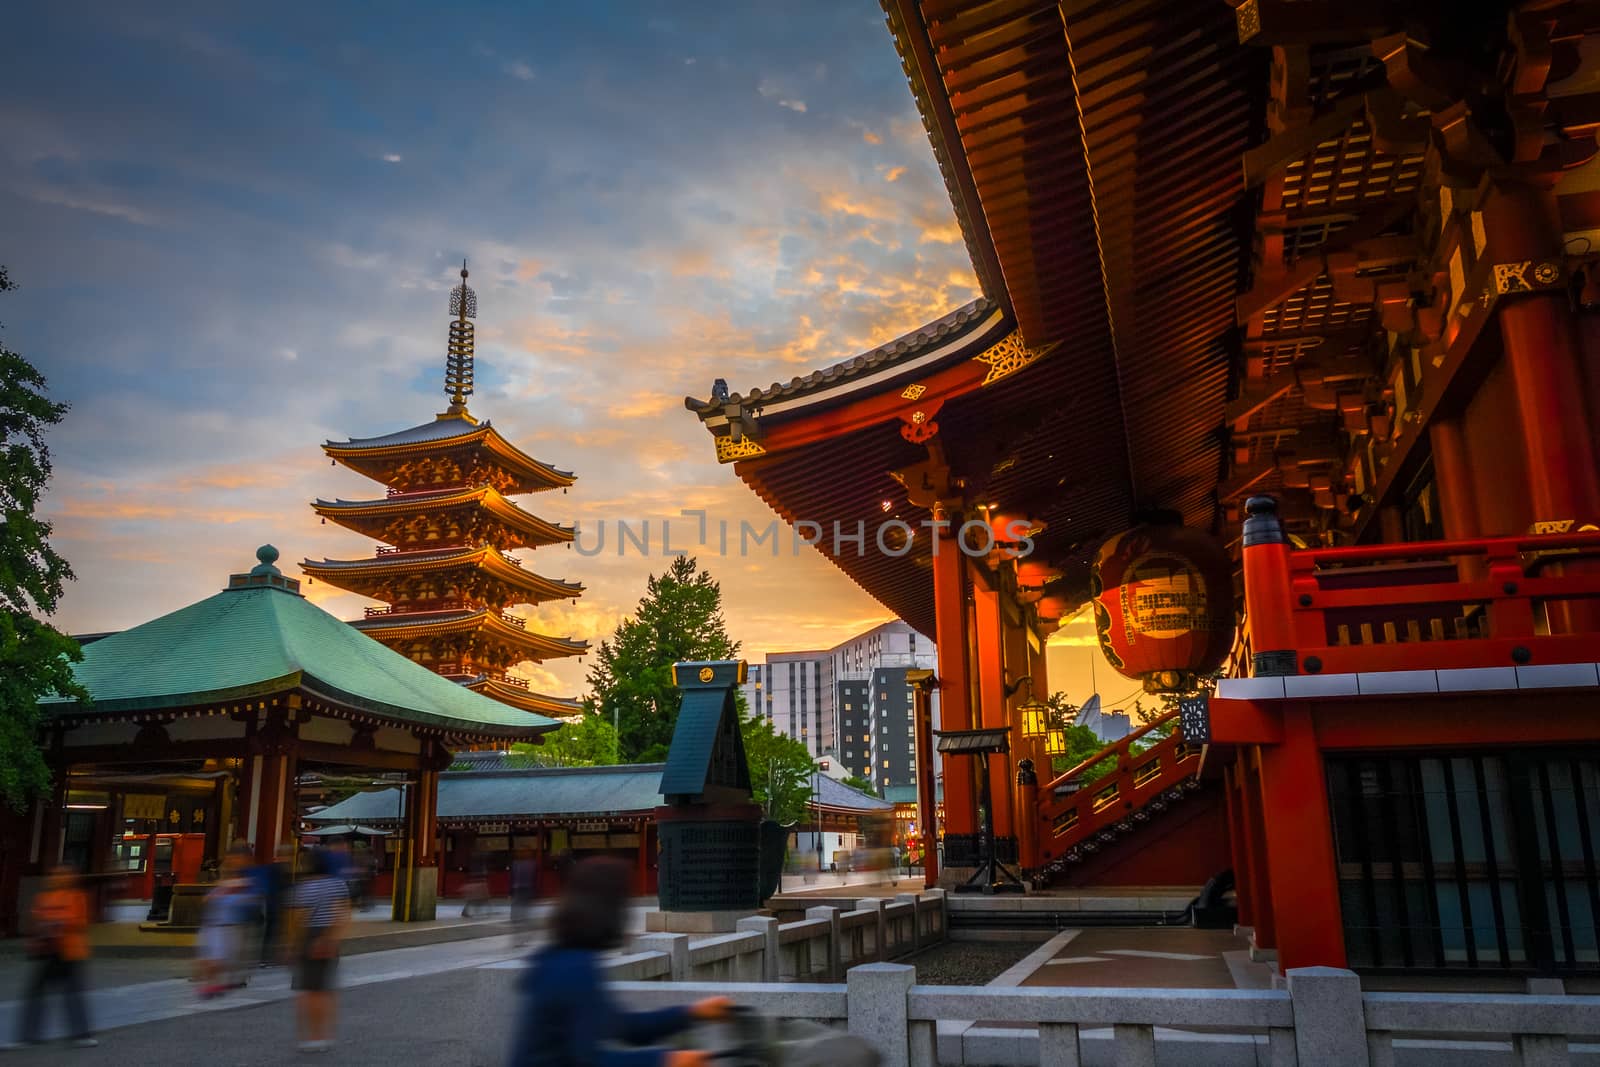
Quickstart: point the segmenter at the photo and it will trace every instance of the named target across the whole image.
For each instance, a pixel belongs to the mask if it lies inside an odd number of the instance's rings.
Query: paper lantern
[[[1092,575],[1093,608],[1099,643],[1108,662],[1124,676],[1142,681],[1147,693],[1171,693],[1192,691],[1200,679],[1220,667],[1233,644],[1235,624],[1233,587],[1230,562],[1220,542],[1203,532],[1178,525],[1141,525],[1107,541],[1101,548]]]

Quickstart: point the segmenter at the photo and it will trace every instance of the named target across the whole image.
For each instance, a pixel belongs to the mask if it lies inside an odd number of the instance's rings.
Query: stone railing
[[[1385,1067],[1395,1064],[1562,1064],[1591,1061],[1593,1049],[1574,1049],[1573,1042],[1600,1034],[1600,996],[1363,993],[1355,973],[1331,968],[1291,969],[1284,990],[1222,990],[1111,988],[917,986],[914,967],[873,962],[848,970],[845,983],[805,985],[618,981],[614,990],[630,1007],[654,1009],[720,994],[774,1018],[827,1021],[869,1040],[883,1055],[883,1067],[930,1067],[965,1064],[1076,1067],[1085,1064],[1149,1067],[1157,1064]]]
[[[735,932],[692,939],[690,934],[651,933],[635,938],[628,953],[609,962],[608,971],[612,979],[632,981],[817,982],[839,981],[852,966],[898,958],[945,939],[948,928],[947,900],[940,889],[920,894],[903,894],[891,900],[868,898],[856,901],[855,909],[846,913],[830,906],[809,908],[803,920],[783,924],[768,916],[741,919]]]

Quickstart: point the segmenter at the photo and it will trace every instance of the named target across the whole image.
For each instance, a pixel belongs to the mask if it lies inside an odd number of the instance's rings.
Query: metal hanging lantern
[[[1018,706],[1017,710],[1020,714],[1021,736],[1028,739],[1036,739],[1047,736],[1050,732],[1049,714],[1051,710],[1048,704],[1038,700],[1033,694],[1031,678],[1024,678],[1029,690],[1028,699]]]
[[[1047,756],[1063,756],[1067,754],[1067,741],[1065,731],[1061,729],[1054,729],[1045,734],[1045,751]]]

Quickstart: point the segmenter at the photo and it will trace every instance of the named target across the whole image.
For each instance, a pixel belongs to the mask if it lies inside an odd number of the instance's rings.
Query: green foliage
[[[881,795],[870,780],[856,776],[848,776],[841,780],[843,784],[871,796],[881,797]]]
[[[48,399],[45,378],[21,356],[0,344],[0,796],[16,811],[50,785],[50,774],[38,744],[39,698],[50,695],[89,697],[72,677],[70,663],[83,658],[76,642],[33,616],[54,613],[65,582],[73,577],[70,567],[48,544],[51,526],[33,514],[51,477],[51,463],[43,432],[63,419],[68,406]],[[4,268],[0,268],[0,292],[13,288]]]
[[[597,713],[587,713],[575,721],[567,723],[544,737],[542,745],[520,743],[512,745],[512,753],[527,757],[527,765],[551,767],[585,767],[610,765],[617,762],[617,733],[609,721]]]
[[[728,636],[721,612],[720,585],[690,557],[677,557],[662,576],[652,575],[634,617],[624,620],[610,639],[602,642],[595,667],[586,678],[592,690],[586,704],[609,723],[615,714],[621,741],[619,763],[659,762],[666,758],[678,714],[679,694],[672,684],[671,669],[674,662],[735,659],[740,646]]]
[[[793,825],[804,817],[813,794],[813,777],[817,773],[815,762],[802,742],[777,733],[769,722],[759,716],[741,718],[741,731],[755,800],[769,818],[783,825]]]

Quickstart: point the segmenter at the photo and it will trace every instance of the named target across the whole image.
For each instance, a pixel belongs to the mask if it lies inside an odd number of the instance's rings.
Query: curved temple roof
[[[316,500],[312,506],[318,514],[352,528],[366,520],[416,512],[435,513],[448,509],[476,506],[499,518],[509,527],[527,536],[527,547],[573,541],[575,529],[546,520],[523,509],[493,487],[485,485],[472,488],[455,488],[399,494],[378,499],[358,500]]]
[[[532,603],[577,597],[585,588],[580,584],[545,577],[523,568],[519,562],[490,546],[483,546],[388,554],[370,559],[302,561],[301,568],[309,574],[352,591],[362,592],[350,584],[351,580],[399,572],[409,573],[482,566],[487,572],[528,594]]]
[[[360,471],[367,461],[385,456],[434,452],[459,446],[480,445],[502,460],[510,470],[524,475],[529,483],[529,489],[571,486],[576,480],[574,474],[548,465],[523,452],[495,430],[489,420],[479,422],[464,414],[444,413],[433,421],[382,436],[325,442],[323,448],[328,455]]]
[[[42,702],[48,716],[87,720],[118,713],[220,704],[298,689],[314,693],[326,701],[408,725],[487,737],[530,738],[558,727],[555,720],[510,707],[470,691],[376,642],[300,596],[275,568],[255,570],[277,582],[246,584],[236,579],[236,586],[169,614],[86,645],[73,673],[94,701],[88,708],[62,698]]]

